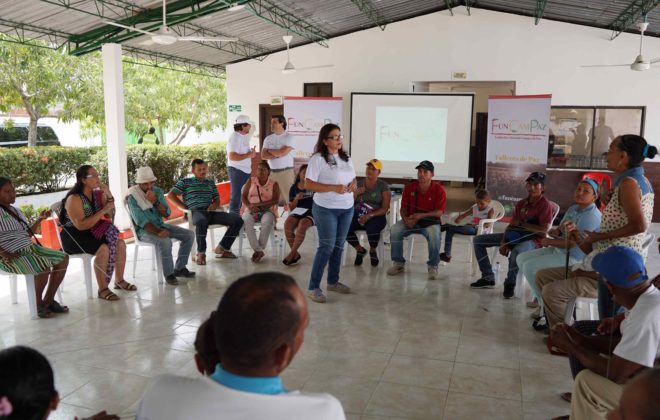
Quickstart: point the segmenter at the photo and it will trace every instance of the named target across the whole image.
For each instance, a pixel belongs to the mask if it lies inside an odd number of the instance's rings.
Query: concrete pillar
[[[103,77],[106,137],[108,164],[109,187],[116,200],[116,209],[115,224],[121,229],[130,228],[128,217],[122,203],[128,187],[127,161],[126,157],[124,105],[123,77],[122,72],[122,50],[119,44],[108,43],[103,45],[102,49],[103,65]]]

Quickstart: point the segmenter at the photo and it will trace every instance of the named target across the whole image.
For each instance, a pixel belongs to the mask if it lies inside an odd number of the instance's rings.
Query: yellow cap
[[[367,165],[371,165],[376,169],[380,171],[382,171],[382,164],[379,160],[374,158],[367,162]]]

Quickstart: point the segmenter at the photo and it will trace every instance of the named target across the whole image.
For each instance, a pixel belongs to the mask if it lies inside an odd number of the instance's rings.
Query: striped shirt
[[[0,247],[5,251],[14,253],[20,250],[31,246],[32,242],[31,238],[24,224],[21,223],[4,209],[5,208],[0,207]],[[24,214],[17,208],[11,205],[11,207],[25,223],[29,226],[29,224]]]
[[[181,195],[184,203],[188,209],[195,210],[206,210],[219,196],[215,183],[209,179],[199,179],[195,177],[190,177],[179,180],[170,191],[178,195]]]

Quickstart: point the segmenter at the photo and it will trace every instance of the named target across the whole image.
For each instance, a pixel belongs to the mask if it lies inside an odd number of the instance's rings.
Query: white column
[[[109,187],[116,200],[115,202],[116,208],[115,224],[121,229],[129,228],[130,224],[122,203],[127,190],[128,180],[127,170],[126,147],[124,135],[125,131],[124,102],[122,67],[122,50],[119,44],[108,43],[103,45],[102,49],[103,65],[103,78],[105,113],[106,137],[108,163]]]

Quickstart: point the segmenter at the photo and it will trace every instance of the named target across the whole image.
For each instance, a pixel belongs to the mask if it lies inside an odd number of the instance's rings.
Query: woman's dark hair
[[[657,155],[658,151],[656,147],[651,145],[641,136],[629,134],[619,136],[614,140],[616,146],[619,150],[627,153],[629,157],[629,167],[632,168],[640,166],[643,161],[647,158],[653,158]]]
[[[257,165],[257,167],[261,166],[266,168],[267,169],[269,174],[271,173],[271,169],[267,162],[265,161],[260,161]]]
[[[317,142],[314,149],[314,153],[319,153],[323,157],[326,162],[329,162],[330,155],[327,147],[324,142],[328,137],[331,131],[336,130],[334,129],[340,130],[339,126],[335,124],[330,123],[325,125],[321,128]],[[349,155],[341,148],[338,152],[339,158],[344,161],[348,161]]]
[[[235,124],[233,125],[235,133],[236,132],[242,131],[245,126],[250,125],[246,123],[238,123],[240,124]]]
[[[296,180],[295,182],[296,184],[305,180],[301,180],[300,177],[303,171],[306,171],[308,164],[305,164],[301,165],[296,175]]]
[[[7,183],[11,183],[11,179],[10,179],[6,177],[0,177],[0,188],[4,187]]]
[[[44,419],[53,398],[57,393],[55,389],[53,371],[47,359],[39,352],[31,348],[23,346],[14,346],[0,351],[0,372],[2,372],[2,379],[0,383],[0,399],[6,398],[13,408],[10,415],[1,417],[5,419],[40,420]]]
[[[69,190],[61,202],[61,207],[59,217],[63,220],[66,216],[65,204],[69,196],[74,195],[79,195],[83,193],[84,186],[84,182],[89,172],[93,167],[92,165],[81,165],[76,172],[76,182],[74,186]]]

